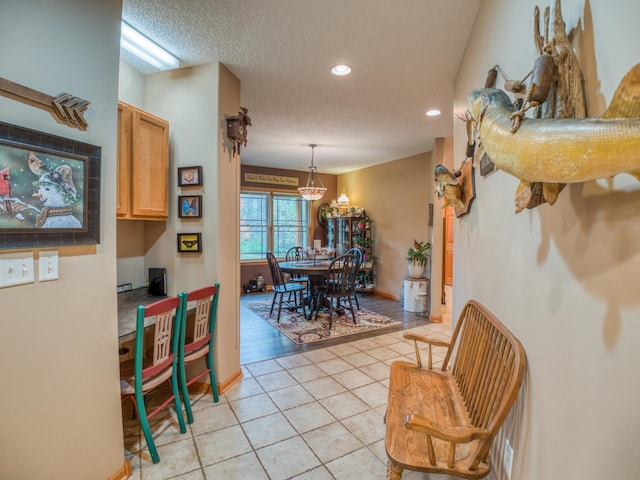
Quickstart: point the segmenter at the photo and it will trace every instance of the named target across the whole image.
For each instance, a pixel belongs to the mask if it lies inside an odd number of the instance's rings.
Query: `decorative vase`
[[[409,278],[423,278],[426,267],[426,265],[418,262],[407,262],[408,270],[408,274]]]

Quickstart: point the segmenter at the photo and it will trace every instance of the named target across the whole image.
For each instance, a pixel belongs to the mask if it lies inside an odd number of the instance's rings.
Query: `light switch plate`
[[[8,287],[12,286],[25,284],[34,282],[34,261],[33,252],[19,252],[11,254],[4,254],[0,255],[0,288]]]
[[[39,251],[39,281],[43,282],[46,281],[57,280],[59,277],[59,258],[57,250],[50,251]]]
[[[505,439],[504,449],[503,456],[503,467],[506,474],[506,479],[511,479],[512,470],[513,456],[513,449],[508,439]]]

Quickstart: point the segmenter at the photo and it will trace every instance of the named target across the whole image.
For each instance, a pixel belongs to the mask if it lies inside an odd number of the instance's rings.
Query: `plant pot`
[[[425,273],[426,265],[418,262],[407,262],[408,270],[408,274],[409,278],[423,278]]]

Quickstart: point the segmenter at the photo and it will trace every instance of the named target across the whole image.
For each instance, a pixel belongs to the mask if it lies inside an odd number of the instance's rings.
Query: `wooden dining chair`
[[[285,261],[299,261],[305,259],[304,248],[302,247],[296,246],[290,248],[286,253],[285,257]],[[291,281],[305,284],[307,288],[307,295],[310,291],[310,284],[308,276],[300,274],[291,274]]]
[[[354,324],[356,324],[356,319],[352,301],[352,289],[350,285],[354,284],[357,273],[358,266],[356,257],[352,254],[340,256],[333,260],[327,269],[326,280],[323,288],[319,290],[317,302],[322,302],[321,295],[328,300],[329,314],[329,323],[328,328],[331,329],[332,323],[333,313],[344,308],[348,308],[351,313]],[[348,307],[341,305],[341,300],[347,300]]]
[[[154,464],[160,461],[148,420],[173,402],[181,434],[186,432],[179,392],[178,377],[178,344],[182,323],[182,300],[177,297],[169,297],[145,306],[140,305],[137,309],[134,359],[122,362],[120,366],[121,399],[131,399],[135,405],[136,413]],[[169,382],[172,394],[150,412],[147,411],[146,396],[165,382]],[[145,320],[154,317],[151,337],[153,344],[152,356],[145,356]]]
[[[214,285],[205,287],[189,292],[184,292],[179,295],[182,300],[182,316],[183,320],[180,336],[178,362],[180,386],[188,423],[193,424],[193,417],[188,387],[203,377],[208,374],[211,385],[212,394],[214,403],[219,401],[217,385],[214,370],[214,335],[217,311],[217,307],[220,284],[216,282]],[[193,363],[204,357],[206,368],[191,379],[187,379],[186,366]],[[191,325],[191,319],[193,311],[193,327]],[[188,309],[193,305],[193,310]]]
[[[291,308],[297,308],[301,306],[303,310],[303,315],[306,315],[305,307],[302,295],[306,288],[304,285],[298,282],[285,282],[279,267],[278,262],[272,252],[267,252],[267,258],[273,282],[272,288],[274,293],[270,311],[270,316],[273,312],[276,300],[279,298],[278,304],[277,323],[280,319],[281,310],[283,302]],[[292,292],[300,292],[300,301],[297,300],[296,294],[293,301],[284,298],[284,296],[289,294]]]
[[[353,273],[353,277],[350,282],[350,286],[352,287],[352,296],[355,301],[357,310],[360,309],[358,300],[356,292],[356,284],[358,275],[363,259],[363,253],[358,247],[353,247],[348,250],[344,253],[347,255],[351,254],[355,256],[357,265]]]

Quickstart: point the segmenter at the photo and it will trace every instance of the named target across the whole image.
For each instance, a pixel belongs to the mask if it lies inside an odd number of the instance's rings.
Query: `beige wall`
[[[372,225],[372,237],[375,241],[374,252],[379,258],[376,268],[376,291],[380,294],[395,298],[399,297],[407,271],[405,256],[407,249],[413,245],[413,240],[433,242],[433,229],[428,226],[428,204],[434,202],[434,192],[433,165],[430,152],[343,174],[338,177],[338,192],[345,188],[352,204],[364,208],[374,221]]]
[[[144,278],[149,267],[163,267],[167,269],[168,293],[172,295],[216,282],[221,283],[216,334],[216,374],[221,383],[239,371],[239,289],[234,287],[240,283],[237,256],[239,228],[238,211],[240,158],[231,156],[231,145],[226,137],[225,115],[234,115],[240,108],[240,83],[222,64],[211,64],[202,66],[159,73],[138,78],[129,71],[120,77],[120,85],[126,85],[121,100],[140,100],[139,92],[143,92],[143,102],[133,104],[168,121],[170,125],[170,176],[169,221],[118,221],[118,279],[119,283],[130,282],[137,286],[137,279]],[[181,194],[197,194],[203,196],[202,219],[179,219],[177,212],[177,196]],[[202,254],[178,254],[176,233],[202,232]],[[203,187],[177,187],[177,167],[202,165]],[[143,82],[142,88],[136,86],[139,81]]]
[[[119,387],[116,296],[115,183],[118,69],[121,4],[119,0],[97,2],[32,0],[24,2],[3,2],[0,17],[0,29],[2,77],[50,95],[67,92],[92,102],[85,115],[90,127],[84,132],[58,123],[45,111],[2,97],[0,103],[3,121],[102,147],[100,243],[94,253],[60,248],[60,280],[0,289],[2,332],[0,336],[0,380],[2,391],[0,403],[0,479],[106,479],[124,466]]]
[[[639,478],[640,420],[636,403],[640,393],[640,376],[637,371],[640,330],[640,298],[637,279],[640,268],[640,184],[627,175],[618,176],[612,184],[627,188],[627,192],[608,190],[607,182],[570,185],[562,192],[556,204],[514,214],[514,194],[519,180],[499,171],[483,178],[476,174],[477,197],[469,215],[455,221],[454,315],[460,311],[464,301],[474,297],[487,306],[521,339],[528,356],[528,375],[515,417],[511,416],[506,434],[515,448],[514,478],[526,480],[559,479]],[[589,116],[598,116],[609,103],[618,84],[628,69],[638,62],[640,4],[634,1],[592,2],[565,0],[562,5],[567,30],[573,31],[588,94]],[[455,112],[465,111],[468,91],[483,86],[487,70],[497,63],[514,78],[523,78],[530,70],[536,58],[531,31],[534,5],[547,6],[536,1],[483,0],[455,86]],[[454,159],[464,155],[466,136],[462,123],[455,125]],[[496,446],[495,464],[499,475],[502,440]]]

